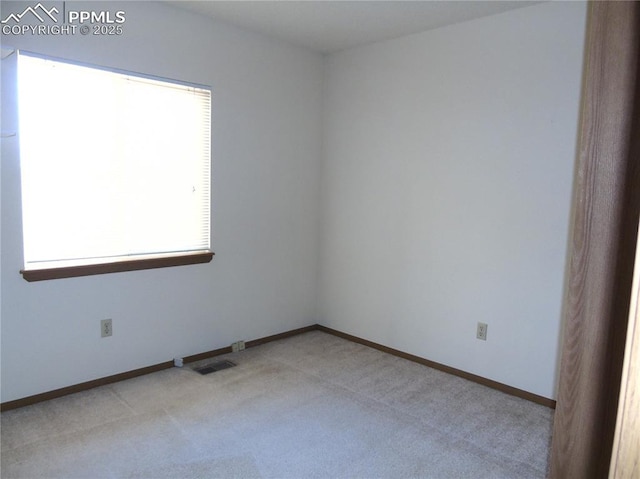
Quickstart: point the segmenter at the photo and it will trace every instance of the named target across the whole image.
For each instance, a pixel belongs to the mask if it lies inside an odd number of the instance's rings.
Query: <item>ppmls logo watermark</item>
[[[61,2],[60,9],[56,6],[46,7],[41,3],[28,6],[21,11],[10,13],[0,21],[3,35],[95,35],[121,35],[123,31],[123,25],[126,20],[126,13],[122,11],[66,10],[66,2]]]
[[[34,7],[29,6],[21,13],[17,14],[13,13],[9,14],[7,18],[1,21],[2,24],[5,24],[12,20],[16,23],[20,23],[23,17],[30,13],[38,19],[41,23],[45,22],[44,16],[48,17],[52,20],[57,23],[57,19],[56,16],[59,12],[57,8],[53,7],[48,11],[40,2]]]

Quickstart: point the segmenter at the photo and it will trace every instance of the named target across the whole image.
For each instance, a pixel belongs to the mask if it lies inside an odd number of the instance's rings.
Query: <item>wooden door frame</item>
[[[640,243],[637,243],[632,292],[624,360],[615,434],[612,452],[609,479],[631,479],[640,477]]]
[[[557,404],[550,459],[550,478],[607,478],[611,461],[627,328],[640,204],[640,180],[638,164],[640,125],[639,119],[640,93],[638,78],[640,43],[640,2],[606,2],[594,1],[589,4],[586,39],[582,102],[569,249],[569,262],[564,308],[564,329]]]

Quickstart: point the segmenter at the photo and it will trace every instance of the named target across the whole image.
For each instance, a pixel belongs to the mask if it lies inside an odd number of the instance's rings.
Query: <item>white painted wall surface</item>
[[[406,37],[341,52],[328,57],[325,72],[324,160],[322,170],[322,213],[320,322],[327,326],[540,395],[554,399],[565,263],[578,116],[586,8],[585,3],[546,3]],[[475,339],[477,321],[489,323],[487,342]]]
[[[86,9],[126,10],[125,35],[118,37],[12,37],[13,46],[60,57],[211,85],[213,89],[212,239],[216,255],[212,264],[30,283],[17,274],[22,262],[17,160],[10,140],[3,140],[1,204],[1,354],[3,402],[225,346],[238,339],[258,338],[316,322],[548,397],[555,397],[555,376],[573,163],[575,152],[585,8],[583,3],[548,3],[331,55],[324,60],[319,55],[152,2],[87,2]],[[114,337],[100,339],[99,320],[113,317]],[[475,340],[476,321],[489,322],[488,342]],[[86,102],[88,117],[95,114],[88,99],[71,99]]]
[[[153,2],[89,2],[84,4],[67,2],[67,9],[126,11],[124,35],[112,37],[74,36],[3,36],[2,42],[23,49],[74,60],[210,85],[212,89],[212,242],[216,256],[211,264],[29,283],[18,274],[22,266],[18,160],[8,140],[3,140],[2,177],[2,290],[1,357],[3,402],[221,347],[239,339],[249,340],[316,323],[319,193],[318,185],[321,132],[322,56]],[[113,318],[113,337],[101,340],[99,323],[102,318]],[[86,104],[87,119],[99,115],[89,98],[69,98]],[[9,12],[10,4],[3,2],[2,11]]]

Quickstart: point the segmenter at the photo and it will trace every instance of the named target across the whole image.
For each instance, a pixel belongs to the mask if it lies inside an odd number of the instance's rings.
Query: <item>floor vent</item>
[[[203,375],[209,374],[218,371],[230,368],[236,366],[233,362],[226,360],[220,361],[199,367],[193,370]]]

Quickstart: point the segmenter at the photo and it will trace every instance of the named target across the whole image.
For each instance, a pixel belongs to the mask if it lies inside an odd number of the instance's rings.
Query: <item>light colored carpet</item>
[[[202,376],[187,367],[167,370],[1,414],[1,477],[6,478],[456,478],[542,478],[546,476],[553,412],[547,408],[426,367],[320,332],[312,332],[221,357],[235,361],[236,367]]]

